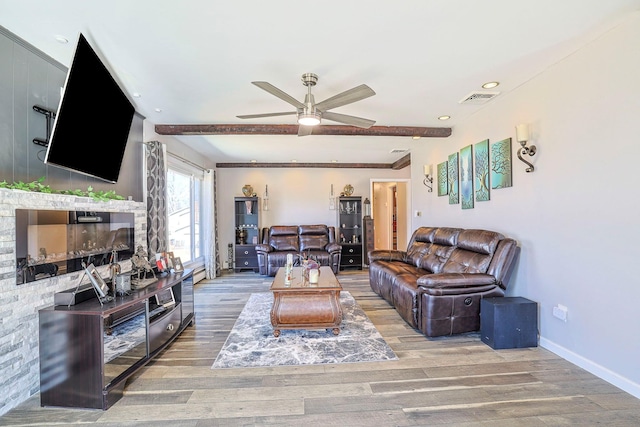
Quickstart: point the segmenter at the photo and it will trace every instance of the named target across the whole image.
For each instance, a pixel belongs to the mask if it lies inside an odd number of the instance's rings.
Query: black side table
[[[494,349],[537,347],[538,338],[538,322],[537,303],[522,297],[499,297],[482,299],[480,316],[481,326],[481,340]]]

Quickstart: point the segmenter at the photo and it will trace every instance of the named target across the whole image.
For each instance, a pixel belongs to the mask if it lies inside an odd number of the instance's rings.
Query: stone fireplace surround
[[[82,275],[81,271],[18,285],[16,286],[15,209],[85,210],[89,211],[130,212],[134,213],[135,229],[135,245],[141,245],[146,248],[146,206],[144,202],[113,200],[106,202],[96,201],[90,198],[56,194],[51,194],[4,189],[0,189],[0,391],[0,416],[39,391],[38,310],[53,305],[54,293],[75,287]],[[130,271],[130,260],[121,262],[122,271]],[[108,277],[108,266],[97,268],[103,277]]]

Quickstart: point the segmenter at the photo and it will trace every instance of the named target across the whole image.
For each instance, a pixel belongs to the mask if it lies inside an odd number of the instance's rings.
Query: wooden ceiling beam
[[[385,163],[304,163],[300,162],[278,163],[259,163],[216,163],[216,168],[334,168],[379,169],[394,169],[393,164]]]
[[[391,169],[395,170],[399,170],[404,168],[410,165],[411,163],[411,156],[412,155],[408,154],[394,162],[391,166]]]
[[[290,135],[298,135],[298,125],[292,125],[244,124],[195,124],[189,125],[173,124],[155,125],[155,132],[162,135]],[[373,126],[367,129],[352,126],[334,125],[322,125],[314,128],[312,135],[377,136],[446,138],[451,135],[451,128],[443,127],[388,126]]]

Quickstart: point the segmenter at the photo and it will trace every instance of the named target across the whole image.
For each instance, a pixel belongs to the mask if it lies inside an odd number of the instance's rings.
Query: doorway
[[[408,242],[408,231],[411,218],[409,217],[410,205],[409,180],[395,180],[371,179],[370,186],[370,197],[372,208],[372,216],[374,227],[374,243],[375,249],[394,249],[405,250]]]

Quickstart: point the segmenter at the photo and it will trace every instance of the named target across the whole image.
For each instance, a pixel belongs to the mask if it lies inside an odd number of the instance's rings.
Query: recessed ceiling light
[[[417,140],[421,138],[422,137],[418,135],[414,135],[413,137],[412,135],[412,139]]]
[[[65,37],[60,35],[56,35],[55,38],[55,40],[62,44],[64,44],[68,43],[69,40]]]
[[[336,163],[339,161],[335,160],[331,160],[332,163]]]
[[[135,92],[131,95],[135,98],[139,98],[141,97],[140,93],[136,92]]]
[[[292,163],[296,163],[298,161],[296,159],[292,159],[291,161]]]
[[[253,159],[249,162],[254,163],[258,162],[256,161],[258,160]]]
[[[451,118],[451,116],[447,115],[443,115],[438,117],[439,120],[447,120]]]
[[[487,89],[489,89],[497,87],[499,84],[499,82],[495,81],[490,81],[492,82],[488,82],[482,85],[482,88]]]
[[[162,109],[160,108],[155,108],[155,112],[159,112],[158,113],[162,112]]]

